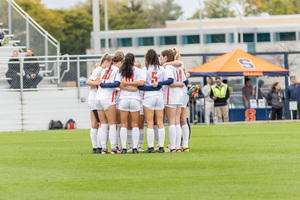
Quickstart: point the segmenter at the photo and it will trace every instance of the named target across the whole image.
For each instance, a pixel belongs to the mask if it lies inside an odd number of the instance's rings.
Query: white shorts
[[[101,100],[96,100],[96,106],[97,110],[102,110],[106,111],[110,106],[115,105],[115,102],[114,102],[103,100],[99,101]]]
[[[164,101],[163,96],[150,96],[146,98],[143,101],[143,106],[151,110],[163,110],[164,108]]]
[[[170,108],[175,108],[182,107],[182,104],[168,104],[164,106]]]
[[[90,109],[91,110],[97,110],[96,104],[96,100],[94,99],[89,99],[87,100],[88,106]]]
[[[189,100],[189,96],[185,94],[183,96],[183,103],[181,107],[184,108],[186,108],[188,104]]]
[[[136,99],[129,98],[127,99],[121,99],[119,102],[119,104],[118,109],[122,111],[126,111],[135,112],[140,111],[140,101]]]

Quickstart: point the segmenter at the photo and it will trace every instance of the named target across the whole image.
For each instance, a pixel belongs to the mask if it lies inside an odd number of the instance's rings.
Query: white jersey
[[[119,68],[113,65],[113,66],[103,69],[100,75],[100,79],[101,83],[114,83],[116,76],[119,71]],[[106,101],[115,102],[115,92],[114,88],[103,88],[99,87],[97,93],[96,99],[98,100],[102,100]]]
[[[131,78],[126,78],[121,76],[121,73],[119,72],[116,77],[116,81],[123,82],[121,81],[133,82],[140,81],[141,71],[142,70],[134,66],[133,67],[133,74]],[[121,88],[119,99],[132,98],[140,100],[140,97],[139,90],[138,90],[134,92],[122,89]],[[132,86],[127,86],[130,87]]]
[[[182,105],[183,99],[183,91],[181,87],[166,87],[164,90],[164,95],[165,105],[170,105],[170,104]],[[167,74],[173,73],[172,74],[174,78],[174,83],[181,83],[186,80],[186,78],[184,74],[183,67],[175,67],[171,65],[167,65],[166,68]],[[171,76],[169,75],[167,76],[169,76],[168,78]]]
[[[101,73],[103,69],[100,67],[96,67],[98,68],[95,68],[89,78],[90,79],[94,81],[98,78]],[[87,99],[90,100],[94,100],[96,99],[97,89],[98,91],[98,86],[97,86],[95,87],[94,87],[90,90],[89,95]]]
[[[150,65],[147,70],[146,66],[142,69],[141,80],[144,81],[146,86],[151,86],[153,82],[161,82],[165,80],[166,80],[167,74],[166,76],[166,71],[163,67],[159,66],[156,66]],[[146,98],[150,96],[163,96],[163,92],[162,89],[158,91],[144,91],[144,98]],[[171,73],[170,76],[172,75]],[[170,78],[172,78],[171,76]]]

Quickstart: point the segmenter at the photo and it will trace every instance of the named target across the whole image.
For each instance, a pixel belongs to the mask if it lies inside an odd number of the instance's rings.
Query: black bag
[[[63,129],[63,125],[61,121],[59,120],[53,121],[55,120],[51,120],[49,124],[49,130],[59,129]]]

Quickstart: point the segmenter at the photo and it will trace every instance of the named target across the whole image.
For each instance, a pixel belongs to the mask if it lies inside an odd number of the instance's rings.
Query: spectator
[[[258,99],[262,99],[265,98],[263,97],[268,98],[263,94],[261,89],[264,84],[264,81],[263,80],[259,80],[258,85]]]
[[[294,119],[299,119],[300,117],[300,83],[297,83],[297,78],[295,76],[291,76],[290,79],[291,83],[292,84],[287,87],[286,95],[287,101],[297,101],[297,110],[293,111],[292,110],[293,118]]]
[[[20,64],[18,63],[9,63],[8,66],[8,71],[6,72],[6,76],[7,78],[11,78],[11,80],[8,80],[8,82],[11,86],[12,89],[19,89],[20,87]],[[13,58],[10,59],[9,62],[19,62],[18,55],[19,57],[18,51],[13,51]]]
[[[205,122],[208,126],[210,123],[210,115],[212,114],[213,118],[214,116],[214,100],[210,98],[211,87],[213,86],[213,80],[210,76],[208,79],[208,84],[203,87],[203,93],[205,100]]]
[[[32,56],[34,56],[33,50],[29,49],[27,51],[27,58],[24,59],[24,62],[33,61],[32,63],[24,63],[24,69],[25,73],[24,82],[24,88],[36,88],[38,84],[43,78],[42,76],[38,74],[40,69],[39,64],[35,62],[38,60]]]
[[[279,82],[276,82],[272,84],[271,89],[268,95],[268,104],[271,105],[272,108],[271,113],[271,120],[275,120],[277,117],[277,120],[281,120],[282,118],[282,113],[284,97],[284,94],[281,89]]]
[[[202,116],[201,113],[201,109],[200,112],[197,108],[196,100],[200,98],[204,98],[204,96],[200,87],[199,88],[196,93],[197,94],[191,95],[190,94],[189,99],[190,105],[189,103],[190,115],[190,120],[192,120],[193,110],[195,114],[194,116],[194,120],[193,123],[198,123],[199,120],[199,122],[202,120],[200,120]],[[187,88],[190,89],[191,85],[190,87]]]
[[[227,85],[222,83],[221,79],[218,75],[215,80],[216,81],[216,85],[212,86],[211,89],[210,96],[214,101],[214,105],[219,124],[220,123],[222,122],[222,117],[224,118],[224,122],[228,122],[229,120],[229,116],[228,118],[229,111],[227,103],[227,99],[230,97],[230,93]]]
[[[250,105],[249,100],[253,98],[253,96],[255,93],[255,92],[252,85],[251,84],[251,80],[250,78],[246,78],[245,81],[245,85],[242,89],[243,103],[245,107],[245,108],[249,108]]]

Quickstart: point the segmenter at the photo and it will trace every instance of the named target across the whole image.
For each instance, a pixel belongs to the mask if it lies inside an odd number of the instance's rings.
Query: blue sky
[[[187,18],[192,16],[196,11],[199,7],[199,5],[198,0],[175,0],[175,2],[181,6],[183,8],[184,12],[184,17],[186,17]],[[78,2],[81,1],[85,1],[83,0],[41,0],[41,3],[45,4],[47,8],[54,9],[65,8],[69,8],[69,7],[74,5]],[[155,0],[158,1],[160,0]]]

